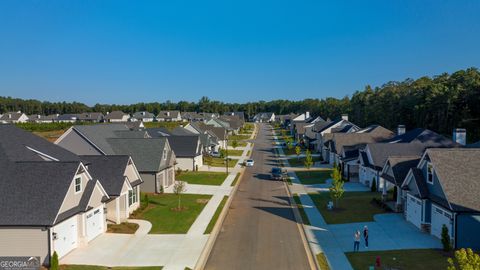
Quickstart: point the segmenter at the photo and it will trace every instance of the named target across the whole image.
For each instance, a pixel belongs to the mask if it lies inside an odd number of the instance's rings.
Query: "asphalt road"
[[[205,268],[211,270],[244,269],[310,269],[305,249],[287,195],[283,182],[270,180],[270,173],[272,167],[276,166],[276,161],[272,147],[273,136],[270,128],[265,124],[261,124],[259,133],[256,139],[252,155],[255,165],[246,169],[245,173],[227,215],[220,233],[215,243]]]

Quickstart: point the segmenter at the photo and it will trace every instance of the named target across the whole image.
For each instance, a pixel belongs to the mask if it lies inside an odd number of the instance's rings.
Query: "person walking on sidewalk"
[[[360,239],[360,235],[361,237],[360,231],[357,230],[354,235],[354,252],[357,251],[359,251]]]
[[[363,233],[363,237],[365,242],[365,246],[368,250],[369,240],[369,236],[368,227],[366,226],[364,226]]]

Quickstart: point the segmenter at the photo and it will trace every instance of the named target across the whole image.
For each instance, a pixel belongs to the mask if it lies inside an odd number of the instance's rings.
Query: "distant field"
[[[57,140],[66,130],[54,130],[52,131],[33,131],[33,134],[37,135],[48,140],[48,141],[53,142]]]
[[[180,126],[186,125],[186,123],[184,122],[144,122],[145,129],[146,128],[165,128],[169,130],[172,130]]]

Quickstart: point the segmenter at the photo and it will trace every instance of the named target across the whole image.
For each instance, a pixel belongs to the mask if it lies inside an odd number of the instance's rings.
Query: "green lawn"
[[[210,195],[186,194],[181,194],[181,206],[187,209],[180,211],[173,210],[178,206],[178,197],[174,194],[148,194],[148,206],[141,210],[132,214],[132,218],[142,219],[150,221],[152,224],[152,228],[149,234],[185,234],[193,223],[211,197]],[[146,205],[145,195],[142,193],[142,204]]]
[[[229,135],[228,138],[229,141],[238,140],[236,141],[247,140],[251,137],[248,135]]]
[[[332,200],[329,192],[322,192],[318,193],[313,193],[309,194],[318,209],[328,224],[337,224],[359,222],[364,222],[373,221],[373,215],[378,214],[385,213],[385,210],[370,201],[375,197],[380,200],[381,194],[376,192],[345,192],[339,202],[339,206],[332,210],[328,210],[327,207],[328,202]]]
[[[231,184],[231,186],[235,186],[239,179],[240,175],[240,173],[237,173],[237,174],[234,180]]]
[[[324,170],[315,170],[297,171],[295,172],[301,183],[305,185],[320,184],[321,184],[325,183],[327,179],[331,178],[331,176],[332,170],[328,169]]]
[[[304,167],[304,165],[305,157],[295,158],[297,157],[289,159],[288,159],[290,166],[295,167]],[[312,158],[313,162],[315,162],[320,161],[320,157],[318,156],[313,156]]]
[[[210,234],[213,229],[217,221],[220,214],[221,213],[228,198],[228,196],[224,196],[212,218],[209,223],[204,233],[205,234]]]
[[[107,232],[110,233],[132,234],[134,234],[140,225],[133,223],[124,222],[120,224],[108,224],[107,227]]]
[[[200,171],[194,172],[188,171],[190,172],[180,172],[182,173],[176,175],[176,180],[184,181],[190,184],[211,185],[217,185],[217,186],[222,184],[227,176],[227,174],[222,172],[206,172]]]
[[[108,267],[104,266],[86,265],[60,265],[59,269],[62,270],[160,270],[164,267],[160,266],[156,266],[140,267]]]
[[[325,256],[324,253],[318,253],[316,256],[316,258],[320,267],[321,270],[330,270],[330,268],[327,261]],[[369,268],[364,268],[367,269]]]
[[[380,251],[360,252],[348,252],[346,255],[351,264],[354,269],[359,270],[369,269],[370,266],[374,266],[377,256],[379,256],[383,267],[375,268],[375,270],[386,269],[406,269],[426,270],[435,269],[447,269],[448,264],[447,260],[450,256],[440,250],[430,249],[413,249],[409,250]]]
[[[243,154],[243,150],[233,150],[229,149],[228,151],[228,155],[231,156],[241,156]]]
[[[215,167],[225,167],[225,161],[223,158],[213,157],[204,157],[204,165]],[[236,164],[238,160],[239,159],[229,159],[228,164],[229,167],[234,167]]]
[[[301,203],[299,196],[296,194],[292,196],[294,200],[297,205],[297,207],[299,211],[304,224],[306,225],[310,225],[310,223],[307,215],[302,204]]]
[[[237,141],[237,147],[243,147],[247,146],[247,142],[243,141]],[[230,140],[228,142],[228,146],[233,146],[232,143],[234,141]]]
[[[171,130],[175,129],[175,128],[185,124],[184,122],[144,122],[145,128],[167,128],[165,129]]]

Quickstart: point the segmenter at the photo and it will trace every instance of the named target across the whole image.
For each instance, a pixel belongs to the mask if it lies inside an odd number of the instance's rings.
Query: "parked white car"
[[[252,159],[248,159],[247,161],[246,159],[245,166],[250,167],[254,166],[254,160]]]

